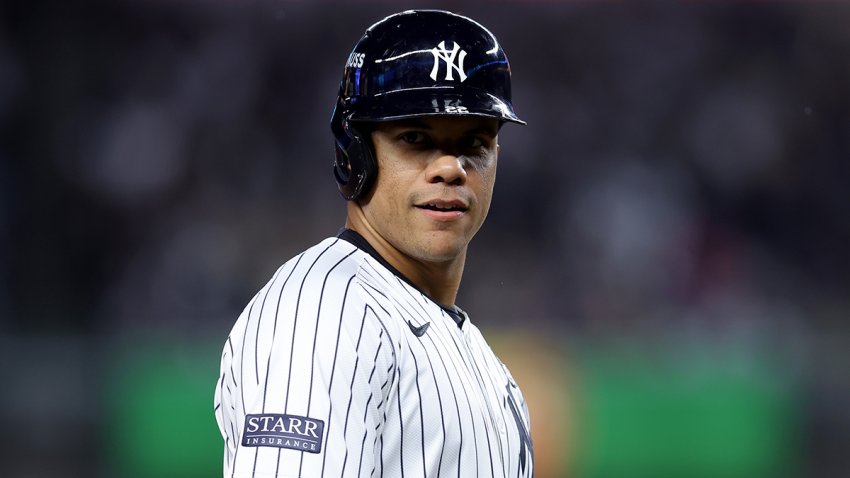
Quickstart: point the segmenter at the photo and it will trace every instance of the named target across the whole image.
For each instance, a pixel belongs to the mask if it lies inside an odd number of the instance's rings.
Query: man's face
[[[496,172],[498,150],[497,137],[499,125],[495,118],[467,117],[431,117],[375,123],[371,134],[378,168],[377,180],[369,196],[359,204],[371,231],[404,255],[421,262],[437,263],[450,261],[465,254],[466,246],[483,223],[490,205]]]

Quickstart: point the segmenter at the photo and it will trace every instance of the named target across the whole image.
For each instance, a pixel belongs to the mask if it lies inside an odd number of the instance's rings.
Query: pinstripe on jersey
[[[245,308],[232,330],[222,351],[221,370],[215,393],[215,415],[225,443],[224,477],[492,477],[531,477],[533,466],[527,407],[513,378],[487,345],[477,328],[467,319],[460,326],[439,306],[363,251],[345,240],[331,237],[284,264]],[[323,422],[320,453],[275,446],[245,446],[246,415],[281,414]],[[430,324],[419,337],[412,329]]]

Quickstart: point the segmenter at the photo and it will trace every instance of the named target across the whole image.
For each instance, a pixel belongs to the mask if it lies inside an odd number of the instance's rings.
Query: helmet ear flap
[[[376,175],[377,169],[370,140],[356,128],[352,124],[340,111],[339,105],[335,110],[332,122],[332,128],[335,138],[335,159],[333,168],[335,177],[341,194],[346,201],[355,200],[367,194],[373,183]]]

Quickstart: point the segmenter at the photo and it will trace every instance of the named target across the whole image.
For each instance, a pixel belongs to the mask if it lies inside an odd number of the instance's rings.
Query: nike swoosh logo
[[[420,326],[415,326],[412,322],[408,320],[407,322],[413,334],[418,337],[422,337],[430,326],[430,322],[427,322]]]

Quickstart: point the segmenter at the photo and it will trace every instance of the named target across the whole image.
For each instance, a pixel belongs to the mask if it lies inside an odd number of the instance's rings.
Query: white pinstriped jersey
[[[442,308],[365,251],[340,238],[329,238],[284,264],[245,308],[225,343],[215,395],[215,415],[224,440],[224,477],[506,477],[532,477],[533,465],[527,406],[510,373],[489,348],[478,329],[467,318],[460,327]]]

